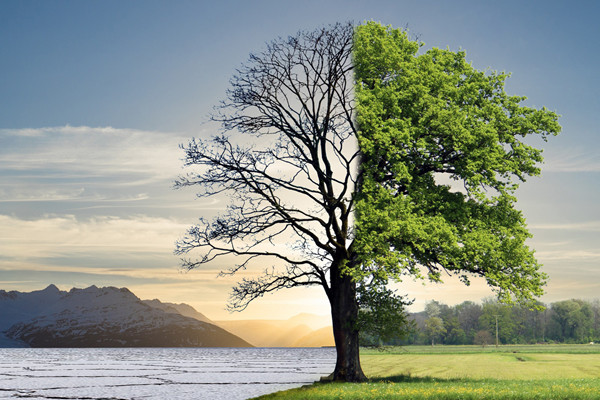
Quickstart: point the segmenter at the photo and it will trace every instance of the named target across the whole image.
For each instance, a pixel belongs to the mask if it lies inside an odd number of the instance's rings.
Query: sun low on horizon
[[[518,208],[523,212],[533,237],[528,241],[549,277],[544,303],[573,298],[597,299],[600,276],[600,123],[597,69],[600,32],[594,19],[599,7],[592,3],[532,2],[525,5],[512,0],[503,7],[477,2],[458,2],[458,7],[445,2],[377,2],[367,5],[338,2],[282,5],[268,1],[234,4],[143,2],[4,1],[0,5],[0,200],[0,290],[38,291],[52,284],[63,290],[93,286],[127,287],[139,298],[189,304],[211,319],[287,319],[304,312],[326,317],[331,312],[322,288],[297,288],[262,297],[239,314],[225,310],[231,288],[242,277],[255,275],[267,266],[261,261],[234,276],[216,277],[235,263],[233,258],[187,272],[181,269],[180,257],[174,255],[175,243],[200,218],[211,219],[226,210],[228,197],[197,198],[195,188],[173,189],[174,181],[185,172],[181,147],[194,138],[209,138],[221,129],[206,117],[229,89],[229,79],[252,52],[260,51],[271,39],[335,22],[375,20],[407,28],[429,48],[465,49],[469,61],[478,68],[512,72],[506,87],[509,94],[529,96],[525,104],[558,112],[563,130],[559,136],[535,145],[545,149],[541,177],[530,178],[517,190]],[[493,294],[483,281],[474,280],[469,288],[456,279],[442,276],[443,285],[407,279],[394,287],[416,301],[411,310],[420,312],[430,299],[453,305],[468,300],[477,302]]]

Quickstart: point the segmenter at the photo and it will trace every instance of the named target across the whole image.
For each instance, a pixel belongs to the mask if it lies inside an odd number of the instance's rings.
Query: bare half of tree
[[[233,274],[247,268],[257,257],[265,265],[265,258],[273,259],[262,275],[241,280],[233,290],[229,307],[234,310],[243,310],[253,300],[279,289],[320,284],[329,299],[338,356],[334,379],[364,380],[358,357],[358,331],[351,321],[358,313],[355,281],[341,272],[355,262],[353,251],[353,213],[360,155],[356,141],[352,46],[354,28],[350,22],[307,31],[269,43],[263,52],[251,55],[247,63],[239,69],[231,80],[226,100],[218,107],[213,120],[221,123],[224,131],[210,140],[194,139],[185,147],[185,164],[194,171],[176,181],[176,187],[198,186],[202,198],[226,193],[231,199],[226,212],[213,220],[201,219],[177,245],[176,254],[199,253],[199,259],[184,259],[184,267],[192,269],[221,258],[234,256],[239,262],[221,274]]]

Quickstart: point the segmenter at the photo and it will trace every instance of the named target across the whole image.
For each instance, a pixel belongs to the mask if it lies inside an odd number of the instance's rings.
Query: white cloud
[[[0,269],[12,269],[21,268],[44,271],[51,270],[59,272],[81,272],[102,274],[106,273],[134,277],[158,277],[179,271],[179,257],[173,255],[176,240],[184,235],[189,226],[187,222],[180,222],[173,219],[152,217],[141,215],[122,218],[118,217],[97,216],[88,218],[78,218],[72,215],[50,215],[32,220],[28,220],[6,215],[0,215],[0,248],[2,252],[0,260]],[[197,279],[214,279],[220,271],[228,268],[237,261],[234,256],[230,256],[193,272],[188,275]],[[250,269],[235,275],[242,276],[257,274],[257,270]],[[81,259],[92,260],[94,265],[82,264]],[[121,260],[119,266],[115,266],[110,263],[115,259]]]
[[[600,156],[597,152],[593,152],[588,149],[578,148],[574,148],[570,149],[562,149],[559,151],[549,152],[547,156],[546,154],[544,166],[542,168],[542,172],[600,172]]]
[[[220,209],[223,205],[216,205],[214,201],[194,202],[193,191],[178,193],[172,189],[173,182],[182,172],[184,152],[178,147],[189,139],[187,134],[183,134],[104,127],[68,126],[33,129],[0,129],[0,200],[0,213],[7,214],[13,213],[13,202],[18,202],[20,213],[29,217],[49,213],[75,213],[85,208],[105,207],[126,207],[126,203],[139,205],[139,213],[149,213],[144,207],[174,207],[175,202],[186,202],[180,209]],[[43,210],[35,202],[46,202]]]
[[[50,177],[61,179],[76,177],[117,178],[116,183],[122,182],[124,177],[128,176],[127,183],[132,184],[146,183],[158,179],[172,179],[179,173],[183,154],[177,145],[187,141],[187,135],[129,129],[118,129],[110,127],[89,127],[85,126],[73,127],[68,125],[61,127],[53,127],[34,129],[0,129],[0,135],[3,145],[0,151],[0,170],[23,172],[29,172],[29,179]]]
[[[600,232],[600,221],[585,221],[587,222],[567,223],[560,223],[538,224],[532,224],[529,226],[531,229],[542,230],[548,230],[571,231],[596,232]]]
[[[0,215],[0,247],[4,256],[19,260],[34,258],[69,257],[84,254],[124,254],[132,257],[138,254],[151,258],[152,254],[161,253],[170,256],[174,247],[174,241],[184,233],[188,225],[169,219],[144,216],[135,216],[124,218],[99,216],[85,219],[79,219],[72,215],[60,216],[49,216],[33,220],[24,220],[12,216]]]
[[[592,250],[555,250],[551,251],[540,251],[536,252],[536,256],[539,260],[543,262],[550,261],[576,261],[581,262],[592,261],[596,261],[600,260],[600,251]]]
[[[150,197],[145,193],[140,193],[132,195],[101,195],[97,193],[91,193],[84,188],[70,188],[35,187],[31,188],[0,189],[0,202],[44,202],[51,201],[55,202],[66,201],[95,202],[134,202],[148,199]]]

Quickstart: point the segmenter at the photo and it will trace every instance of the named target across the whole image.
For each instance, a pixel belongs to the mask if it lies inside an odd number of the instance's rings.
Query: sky
[[[188,303],[212,319],[287,318],[302,312],[325,315],[330,312],[322,289],[294,289],[261,298],[242,313],[231,314],[224,310],[229,290],[238,278],[216,278],[217,273],[229,265],[210,265],[200,270],[182,272],[174,252],[175,241],[200,217],[212,217],[224,209],[225,199],[196,199],[193,190],[173,190],[173,182],[182,171],[183,152],[178,147],[193,137],[209,137],[217,131],[207,120],[213,106],[223,99],[230,78],[251,52],[260,51],[269,40],[339,21],[376,21],[407,29],[429,47],[464,49],[475,68],[512,72],[505,89],[510,94],[527,96],[526,106],[545,107],[560,114],[561,134],[537,145],[545,149],[542,177],[531,178],[517,191],[518,203],[534,236],[529,242],[550,279],[542,300],[546,303],[571,298],[600,298],[600,82],[597,67],[600,63],[600,3],[595,1],[342,1],[92,1],[56,1],[3,0],[0,4],[0,289],[27,291],[41,289],[52,283],[65,290],[93,285],[127,287],[141,298]],[[413,310],[418,311],[432,298],[451,305],[492,295],[480,280],[468,287],[448,278],[443,285],[407,281],[396,286],[414,300]]]

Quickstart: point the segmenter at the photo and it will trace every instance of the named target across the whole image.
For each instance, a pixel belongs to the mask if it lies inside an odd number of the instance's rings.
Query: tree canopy
[[[410,40],[407,33],[371,22],[357,27],[354,44],[358,137],[361,154],[362,185],[357,194],[357,247],[364,268],[353,270],[354,277],[374,274],[398,280],[408,275],[440,280],[443,271],[458,275],[466,284],[473,275],[483,276],[502,299],[528,301],[541,294],[547,276],[539,270],[539,264],[525,242],[530,236],[522,213],[516,209],[514,193],[521,181],[540,173],[541,150],[526,143],[527,136],[538,135],[544,139],[560,131],[556,114],[544,108],[538,110],[521,105],[525,97],[507,95],[503,89],[507,74],[477,70],[467,62],[463,51],[456,52],[433,48],[419,55],[421,44]]]

